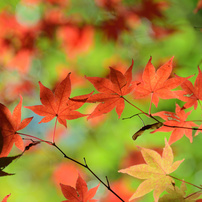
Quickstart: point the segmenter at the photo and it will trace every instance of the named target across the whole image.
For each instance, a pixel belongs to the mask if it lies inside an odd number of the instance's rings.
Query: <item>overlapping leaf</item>
[[[115,69],[110,67],[110,72],[109,79],[105,78],[93,77],[86,77],[94,86],[100,93],[95,94],[90,97],[87,101],[88,102],[101,102],[98,105],[88,118],[89,119],[109,112],[116,107],[116,111],[119,117],[120,117],[124,109],[125,105],[124,101],[123,96],[129,94],[134,88],[132,87],[134,87],[132,83],[132,76],[133,60],[132,63],[128,70],[123,74],[119,71]]]
[[[99,186],[99,185],[89,190],[88,190],[86,182],[82,179],[80,175],[79,174],[76,184],[76,188],[70,187],[72,186],[60,184],[63,194],[67,200],[63,201],[64,202],[70,202],[68,201],[75,202],[95,202],[98,200],[92,199],[96,193]]]
[[[175,88],[184,82],[187,78],[178,77],[170,78],[169,78],[171,74],[172,70],[172,63],[173,57],[166,63],[163,65],[155,72],[155,67],[151,64],[152,57],[151,57],[144,70],[142,78],[142,81],[136,83],[136,87],[134,93],[136,99],[143,98],[144,98],[150,95],[152,96],[152,98],[151,102],[155,104],[156,108],[158,106],[159,98],[159,97],[163,99],[169,99],[174,98],[176,97],[175,93],[171,90]]]
[[[130,201],[136,198],[138,198],[148,193],[153,190],[154,190],[153,196],[154,195],[155,202],[157,202],[161,193],[169,186],[173,183],[173,179],[169,176],[169,174],[176,170],[183,161],[184,160],[178,161],[177,161],[173,163],[173,153],[171,148],[166,140],[165,141],[165,147],[163,151],[162,157],[155,151],[150,149],[140,148],[146,164],[141,164],[129,167],[129,168],[119,170],[119,172],[124,173],[126,173],[136,178],[141,179],[146,179],[139,186],[136,191],[130,199]]]
[[[66,122],[66,120],[76,119],[85,116],[87,116],[75,110],[81,107],[84,103],[85,102],[75,102],[69,101],[69,98],[71,93],[71,89],[70,72],[65,79],[57,86],[54,93],[48,88],[44,86],[41,82],[39,82],[40,90],[40,98],[42,105],[30,106],[25,107],[29,109],[30,109],[37,114],[41,116],[46,116],[38,123],[43,123],[51,121],[56,116],[59,122],[60,123],[66,127],[67,127]],[[88,98],[90,94],[88,95],[83,95],[82,98],[83,100]]]
[[[159,199],[159,202],[169,202],[174,201],[178,202],[176,201],[183,202],[195,202],[197,198],[199,198],[202,193],[202,192],[196,192],[191,194],[187,196],[186,195],[186,190],[187,190],[185,182],[182,182],[181,187],[179,188],[175,186],[170,186],[165,190],[169,193],[164,195]]]
[[[21,113],[22,101],[22,97],[20,97],[20,101],[18,105],[15,108],[13,112],[13,115],[7,107],[0,103],[0,140],[2,141],[0,145],[0,149],[1,153],[0,152],[0,157],[4,157],[8,155],[12,148],[14,143],[15,143],[16,147],[17,147],[23,151],[24,147],[23,141],[21,137],[17,132],[17,131],[21,130],[27,126],[29,124],[33,117],[28,118],[24,119],[21,123]]]
[[[191,112],[191,111],[187,113],[182,109],[180,107],[177,103],[175,113],[166,111],[156,112],[158,113],[153,114],[153,116],[158,116],[166,120],[161,128],[157,129],[150,133],[158,132],[156,131],[168,132],[172,131],[172,133],[169,140],[169,144],[171,144],[182,138],[185,133],[185,136],[189,138],[189,139],[191,143],[193,139],[192,136],[192,127],[198,126],[198,125],[191,121],[186,121],[187,118]]]
[[[186,102],[184,106],[182,107],[187,108],[191,108],[189,107],[194,106],[195,111],[198,105],[198,101],[201,100],[202,100],[202,73],[199,67],[198,66],[198,70],[199,72],[194,84],[194,87],[193,84],[188,80],[186,80],[183,84],[182,82],[181,86],[183,90],[184,91],[179,91],[175,94],[177,94],[181,100]]]

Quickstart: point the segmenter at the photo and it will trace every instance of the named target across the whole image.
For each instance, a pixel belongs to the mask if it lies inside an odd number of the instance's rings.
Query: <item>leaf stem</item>
[[[139,114],[135,114],[129,117],[123,118],[122,119],[122,120],[129,119],[130,119],[136,116],[141,117],[139,115],[143,113],[137,113]]]
[[[153,119],[158,122],[161,122],[158,120],[150,114],[147,113],[142,110],[133,104],[128,100],[124,97],[122,96],[121,96],[124,100],[132,106],[139,110],[141,112],[148,117]]]
[[[201,190],[196,192],[195,192],[191,194],[190,194],[183,199],[187,199],[192,196],[196,194],[201,192]]]
[[[151,100],[149,108],[149,113],[151,116],[151,109],[153,98],[153,93],[151,93]]]
[[[147,116],[150,117],[150,115],[143,111],[139,108],[133,104],[128,100],[124,97],[122,96],[123,99],[132,106],[139,110],[140,111]]]
[[[174,128],[181,128],[194,130],[198,130],[202,131],[202,129],[194,127],[190,128],[189,127],[177,126],[172,126],[165,124],[157,119],[153,116],[152,115],[145,112],[133,104],[128,100],[124,97],[122,95],[122,98],[132,106],[139,110],[142,113],[148,117],[153,119],[159,123],[162,123],[163,125],[164,126]],[[131,118],[137,115],[139,116],[139,114],[136,114],[130,117],[129,118]],[[200,122],[202,121],[202,120],[196,120]],[[123,118],[123,119],[127,119],[128,118]]]
[[[85,157],[84,160],[84,164],[68,156],[54,143],[52,143],[52,147],[53,146],[58,150],[64,155],[64,158],[66,158],[85,168],[100,181],[104,186],[118,198],[123,202],[125,202],[122,198],[111,189],[109,185],[108,178],[107,180],[107,184],[102,181],[89,167],[87,164]]]
[[[191,183],[185,181],[175,177],[171,175],[167,175],[174,179],[178,180],[182,182],[184,182],[197,188],[202,190],[202,187],[200,187]]]
[[[199,99],[198,101],[201,109],[202,111],[202,105]]]
[[[163,123],[162,122],[163,126],[174,128],[181,128],[185,129],[198,130],[202,130],[202,129],[194,127],[192,128],[181,126],[177,126],[173,125],[175,126],[169,125]]]
[[[42,142],[44,142],[50,145],[52,145],[52,142],[41,139],[34,136],[22,133],[17,132],[17,134],[21,135],[32,138],[39,140]]]
[[[52,141],[54,143],[55,142],[55,138],[56,128],[58,117],[56,117],[56,119],[54,129]]]

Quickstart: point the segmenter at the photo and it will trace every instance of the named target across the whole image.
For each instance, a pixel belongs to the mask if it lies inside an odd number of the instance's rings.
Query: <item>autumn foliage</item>
[[[143,59],[144,67],[138,63],[138,56],[132,56],[129,50],[130,45],[129,40],[135,32],[145,26],[149,26],[148,32],[149,40],[160,41],[175,34],[180,33],[177,26],[167,26],[165,22],[168,17],[165,11],[174,5],[169,1],[142,0],[134,3],[117,0],[97,0],[88,4],[89,8],[82,2],[82,6],[72,1],[38,0],[19,0],[16,7],[16,13],[8,12],[9,8],[2,6],[0,16],[0,50],[2,54],[0,61],[2,77],[0,112],[0,179],[17,176],[19,171],[14,166],[22,159],[34,156],[27,164],[34,168],[33,178],[29,178],[35,183],[51,172],[54,191],[62,202],[92,202],[142,201],[150,192],[154,192],[151,201],[159,202],[180,201],[189,202],[200,201],[202,196],[202,185],[190,180],[189,175],[184,172],[189,155],[185,147],[182,153],[177,145],[184,142],[191,148],[201,135],[202,121],[198,111],[201,115],[202,85],[202,72],[200,63],[192,67],[192,73],[183,73],[179,58],[169,54],[157,60],[155,55]],[[112,49],[111,43],[119,50],[115,55],[104,59],[95,50],[101,53],[100,47],[108,46]],[[15,196],[12,191],[2,194],[0,189],[0,200],[4,202],[15,201]],[[202,6],[200,0],[192,11],[193,15],[198,15]],[[121,49],[128,53],[125,60],[118,56]],[[41,160],[40,164],[34,162],[40,156],[45,156],[45,160]],[[34,13],[30,20],[25,17],[29,8],[29,14]],[[7,83],[7,71],[12,77],[10,83]],[[133,45],[142,46],[143,42],[137,40]],[[99,149],[106,153],[105,157],[98,153]],[[200,150],[195,157],[200,162]],[[52,193],[44,188],[50,198]],[[89,16],[84,14],[87,8]],[[77,9],[83,10],[79,15]],[[32,198],[30,193],[26,193],[28,197]],[[108,69],[100,68],[109,65]],[[70,120],[74,120],[77,124],[73,124]],[[120,157],[114,156],[115,151]],[[71,140],[72,135],[77,138]],[[89,72],[88,65],[92,66]],[[94,19],[97,15],[102,17]],[[88,139],[92,144],[87,144]],[[88,58],[87,65],[84,62]],[[106,155],[110,160],[106,161]]]

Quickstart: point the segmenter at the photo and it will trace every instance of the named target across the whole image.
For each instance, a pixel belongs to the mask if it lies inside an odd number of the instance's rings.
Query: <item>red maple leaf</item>
[[[151,99],[151,103],[154,103],[156,107],[158,106],[159,98],[166,99],[176,98],[176,97],[175,93],[171,90],[175,88],[184,82],[187,78],[179,77],[169,78],[170,75],[172,71],[172,64],[173,56],[167,63],[163,64],[155,73],[155,67],[154,67],[151,62],[152,58],[151,56],[150,59],[145,68],[142,77],[142,81],[136,83],[137,87],[135,89],[134,94],[136,99],[143,98],[144,98],[151,94],[152,98]]]
[[[117,41],[121,34],[125,31],[125,32],[128,31],[128,32],[130,31],[130,27],[129,27],[127,22],[128,18],[128,15],[120,14],[118,15],[116,15],[116,17],[102,22],[102,25],[99,27],[103,33],[107,36],[108,39],[113,39],[111,40]]]
[[[196,8],[194,9],[194,13],[197,13],[201,8],[202,10],[202,0],[198,0],[198,2]]]
[[[93,43],[94,29],[90,26],[85,26],[81,27],[73,25],[66,25],[68,26],[64,26],[59,29],[58,30],[58,37],[61,41],[62,39],[62,46],[67,54],[69,58],[75,58],[78,54],[82,54],[88,52],[91,47]]]
[[[0,51],[5,56],[0,58],[0,60],[6,68],[13,69],[17,69],[22,73],[27,73],[29,69],[31,61],[31,57],[37,50],[35,44],[37,35],[38,37],[39,30],[37,26],[29,27],[23,26],[19,23],[18,22],[15,16],[15,15],[10,14],[7,12],[2,12],[0,15],[0,30],[2,30],[0,34]]]
[[[183,84],[182,82],[181,86],[183,90],[184,91],[179,91],[176,93],[179,97],[179,99],[186,102],[183,108],[189,108],[194,105],[194,107],[195,111],[198,105],[198,101],[201,100],[202,100],[202,73],[199,67],[198,66],[198,70],[199,72],[197,78],[196,78],[194,86],[193,85],[189,80],[186,80]]]
[[[133,90],[132,78],[132,74],[133,60],[132,63],[128,70],[123,74],[119,71],[115,69],[110,67],[110,70],[109,79],[105,78],[95,77],[86,77],[94,86],[100,93],[95,94],[90,97],[87,101],[88,102],[101,102],[94,110],[88,118],[89,119],[109,112],[114,108],[116,107],[116,111],[119,117],[120,117],[122,113],[125,106],[124,100],[123,97],[124,96],[128,94]]]
[[[56,186],[59,187],[61,182],[62,185],[63,184],[74,187],[78,178],[78,167],[72,162],[64,162],[57,165],[56,168],[53,173],[52,178]],[[85,173],[80,170],[79,169],[79,173],[84,177],[86,177]],[[71,172],[71,176],[70,174]]]
[[[68,185],[60,184],[63,194],[67,200],[63,201],[64,202],[70,202],[68,201],[75,202],[95,202],[98,200],[92,199],[94,196],[99,186],[99,185],[89,190],[88,190],[86,182],[82,179],[80,175],[79,174],[76,184],[76,189]]]
[[[168,3],[165,1],[158,1],[158,2],[154,0],[143,0],[141,4],[139,5],[136,4],[131,8],[133,12],[134,12],[138,15],[143,18],[143,17],[149,19],[150,21],[157,18],[165,18],[163,11],[168,7]]]
[[[163,124],[165,125],[158,129],[150,133],[158,132],[156,131],[168,132],[172,131],[172,133],[169,140],[169,144],[171,144],[182,138],[185,133],[185,136],[189,138],[190,142],[192,142],[192,127],[198,126],[198,125],[191,121],[186,121],[186,120],[189,114],[190,116],[191,111],[187,113],[182,109],[180,107],[177,103],[175,113],[166,111],[156,112],[158,113],[153,114],[153,116],[158,116],[166,120]],[[188,129],[189,128],[191,129]]]
[[[100,7],[104,8],[104,9],[112,11],[113,9],[113,11],[117,8],[115,7],[121,6],[123,5],[119,5],[121,1],[122,0],[95,0],[95,3]]]
[[[31,110],[37,114],[41,116],[46,116],[38,123],[43,123],[51,121],[54,117],[56,117],[60,124],[65,125],[63,126],[67,127],[66,123],[66,119],[69,120],[76,119],[85,116],[87,116],[75,110],[81,107],[84,103],[85,102],[75,102],[69,101],[70,93],[71,93],[71,89],[70,72],[65,79],[59,84],[57,86],[54,93],[48,88],[46,87],[39,81],[40,91],[40,98],[42,105],[28,106],[25,107]],[[84,95],[82,96],[83,100],[87,99],[90,94],[88,95]]]
[[[21,114],[22,102],[22,98],[20,95],[20,101],[18,105],[15,108],[13,112],[13,114],[11,114],[10,110],[4,105],[0,103],[0,139],[2,140],[0,146],[0,157],[5,157],[8,155],[12,148],[14,143],[15,143],[16,147],[23,151],[24,147],[23,141],[21,137],[18,133],[17,131],[21,130],[27,126],[31,121],[33,117],[31,117],[24,119],[21,123]]]
[[[17,69],[22,73],[27,73],[29,69],[31,61],[31,57],[32,55],[31,51],[24,49],[22,49],[16,53],[13,57],[6,65],[7,68],[10,69]]]
[[[150,31],[149,33],[151,37],[158,40],[159,39],[165,38],[165,37],[169,36],[177,31],[177,29],[173,27],[163,26],[156,25],[152,23],[151,26],[152,32]]]

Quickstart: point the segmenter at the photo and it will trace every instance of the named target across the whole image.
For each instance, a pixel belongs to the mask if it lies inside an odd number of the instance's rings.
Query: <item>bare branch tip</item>
[[[110,187],[109,181],[107,176],[106,175],[106,179],[107,183],[109,189]]]
[[[85,166],[87,166],[87,163],[85,157],[83,158],[84,160]]]

